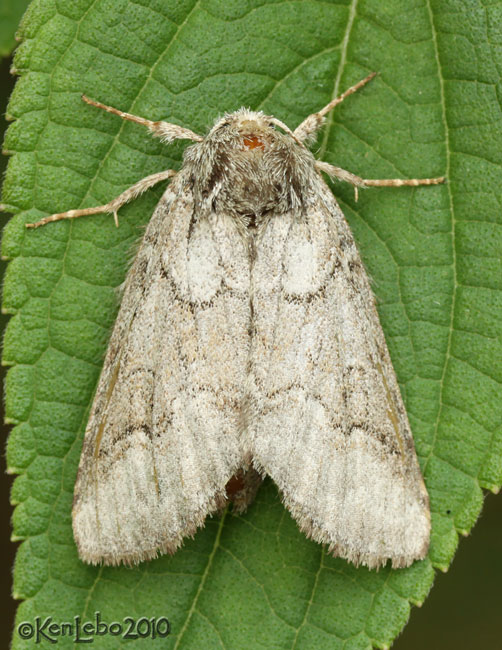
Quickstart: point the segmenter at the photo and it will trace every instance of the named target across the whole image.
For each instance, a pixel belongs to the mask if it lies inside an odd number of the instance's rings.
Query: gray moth
[[[242,108],[217,120],[205,138],[174,124],[146,120],[82,97],[88,103],[143,125],[164,141],[190,139],[180,172],[169,170],[144,178],[107,205],[55,214],[29,226],[102,212],[116,213],[122,205],[161,180],[172,179],[150,221],[124,285],[123,296],[88,421],[74,493],[73,529],[80,557],[89,563],[134,564],[176,549],[230,499],[240,512],[253,500],[263,475],[269,475],[279,488],[284,503],[306,536],[329,546],[329,551],[358,565],[404,567],[427,554],[430,534],[429,501],[415,452],[411,431],[367,276],[350,229],[322,174],[362,187],[437,184],[445,179],[365,180],[331,164],[317,161],[307,147],[321,126],[327,112],[370,80],[373,73],[292,130],[276,118]]]

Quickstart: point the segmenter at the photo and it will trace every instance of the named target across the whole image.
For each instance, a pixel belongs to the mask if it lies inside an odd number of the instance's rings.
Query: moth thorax
[[[270,167],[270,158],[267,151],[267,144],[256,134],[247,134],[243,137],[247,143],[242,150],[234,151],[224,177],[218,199],[227,209],[245,215],[254,215],[258,217],[277,207],[281,201],[282,185]]]

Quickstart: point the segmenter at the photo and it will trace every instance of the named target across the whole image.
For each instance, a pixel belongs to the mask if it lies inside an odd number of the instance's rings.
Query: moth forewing
[[[411,432],[367,277],[351,233],[335,199],[321,177],[321,171],[357,186],[437,184],[445,179],[366,180],[337,167],[316,161],[303,142],[313,138],[327,111],[370,80],[372,74],[306,120],[293,132],[278,119],[244,109],[224,115],[204,138],[183,127],[137,117],[85,98],[86,102],[146,126],[163,140],[191,139],[180,173],[165,171],[142,180],[105,206],[56,214],[30,226],[102,211],[116,214],[120,206],[160,180],[173,177],[151,219],[129,274],[86,430],[74,497],[73,528],[81,558],[88,562],[133,563],[152,558],[160,552],[172,552],[231,497],[240,512],[252,501],[262,475],[269,474],[280,488],[286,505],[304,533],[355,564],[407,566],[427,553],[430,531],[428,498],[415,453]]]
[[[154,557],[160,552],[173,552],[187,535],[192,535],[209,513],[218,510],[225,501],[225,485],[242,464],[237,425],[245,378],[248,340],[249,303],[245,285],[250,271],[244,244],[229,219],[221,220],[218,214],[193,222],[194,197],[187,187],[187,173],[183,169],[165,193],[147,227],[144,238],[126,281],[122,305],[114,328],[87,427],[76,486],[73,515],[74,533],[83,560],[113,564],[136,562]]]
[[[377,568],[390,559],[394,567],[402,567],[427,554],[430,530],[428,498],[415,454],[411,431],[380,325],[369,283],[349,228],[334,198],[323,182],[312,177],[307,186],[317,185],[314,200],[300,221],[292,213],[269,222],[258,244],[253,276],[259,303],[254,309],[253,385],[254,403],[261,405],[247,432],[255,463],[274,479],[283,494],[285,503],[303,531],[317,541],[328,544],[332,552],[353,562]]]

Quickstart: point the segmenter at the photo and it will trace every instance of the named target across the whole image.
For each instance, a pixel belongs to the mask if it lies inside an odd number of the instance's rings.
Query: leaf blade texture
[[[497,41],[501,4],[426,3],[320,2],[283,3],[144,0],[140,3],[37,0],[24,20],[14,66],[21,73],[7,112],[14,118],[3,147],[11,153],[2,201],[15,215],[5,231],[1,253],[11,259],[4,287],[4,310],[13,314],[5,335],[4,362],[10,366],[6,388],[6,417],[14,426],[8,446],[8,468],[19,474],[13,488],[15,538],[21,539],[15,570],[15,595],[21,599],[17,622],[46,614],[70,622],[77,613],[90,620],[98,609],[105,621],[120,620],[125,616],[168,616],[174,633],[159,647],[174,648],[330,648],[356,650],[389,646],[405,624],[412,604],[424,602],[436,569],[447,570],[461,534],[470,530],[480,512],[483,488],[496,490],[502,481],[501,437],[500,220],[498,200],[501,158],[500,111],[496,93],[500,53],[489,44]],[[429,557],[406,570],[371,572],[326,555],[322,547],[305,539],[284,509],[272,483],[267,482],[247,515],[209,519],[204,529],[178,553],[131,569],[91,568],[78,561],[71,531],[71,500],[85,422],[117,307],[116,290],[123,280],[131,250],[161,193],[155,190],[121,211],[118,231],[107,215],[58,224],[28,233],[23,224],[55,211],[104,203],[144,175],[180,165],[183,144],[164,147],[140,128],[82,105],[80,93],[151,119],[164,118],[203,134],[218,114],[244,105],[270,112],[291,127],[373,69],[380,73],[371,85],[336,108],[314,148],[317,156],[367,178],[447,176],[448,184],[439,188],[366,190],[356,204],[351,189],[337,184],[334,191],[351,226],[373,282],[383,326],[407,408],[431,501],[433,528]],[[96,647],[117,648],[117,638],[101,637]],[[15,635],[13,649],[31,647]]]

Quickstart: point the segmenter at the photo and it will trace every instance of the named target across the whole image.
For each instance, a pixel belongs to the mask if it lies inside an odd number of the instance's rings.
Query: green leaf
[[[22,540],[15,568],[15,596],[22,599],[16,623],[50,615],[55,622],[93,619],[96,610],[107,623],[130,617],[168,616],[173,634],[156,645],[167,648],[323,648],[351,650],[388,647],[405,624],[412,604],[424,602],[437,568],[447,570],[461,534],[469,532],[479,514],[485,488],[495,491],[502,483],[502,365],[500,179],[502,152],[500,93],[502,3],[386,0],[307,1],[141,0],[35,0],[25,19],[14,65],[21,75],[7,111],[15,119],[6,136],[5,147],[11,154],[2,201],[15,215],[4,233],[2,254],[11,259],[4,286],[4,309],[12,315],[5,337],[4,363],[10,366],[6,389],[6,414],[14,426],[8,446],[9,469],[19,474],[13,488],[15,538]],[[25,231],[24,224],[56,211],[104,203],[146,174],[180,165],[183,145],[163,146],[140,128],[81,103],[81,93],[149,119],[166,118],[203,134],[217,115],[243,105],[270,112],[292,127],[340,92],[375,69],[380,76],[333,112],[315,149],[320,157],[368,178],[447,176],[448,184],[439,187],[367,190],[356,204],[350,187],[334,187],[373,280],[383,326],[405,399],[431,501],[433,528],[429,557],[405,570],[369,571],[328,556],[324,548],[304,538],[286,512],[272,483],[267,482],[246,515],[215,518],[176,554],[130,568],[91,568],[79,562],[70,529],[72,492],[87,415],[116,310],[115,291],[124,278],[131,247],[163,191],[153,191],[121,211],[119,230],[106,215]],[[115,648],[123,641],[109,635],[96,638],[95,648]],[[14,632],[14,649],[33,647]],[[59,648],[74,647],[69,636],[59,638]],[[133,647],[145,648],[151,641],[139,639]]]
[[[0,0],[0,58],[10,54],[15,46],[15,35],[20,21],[30,1],[31,0]]]

